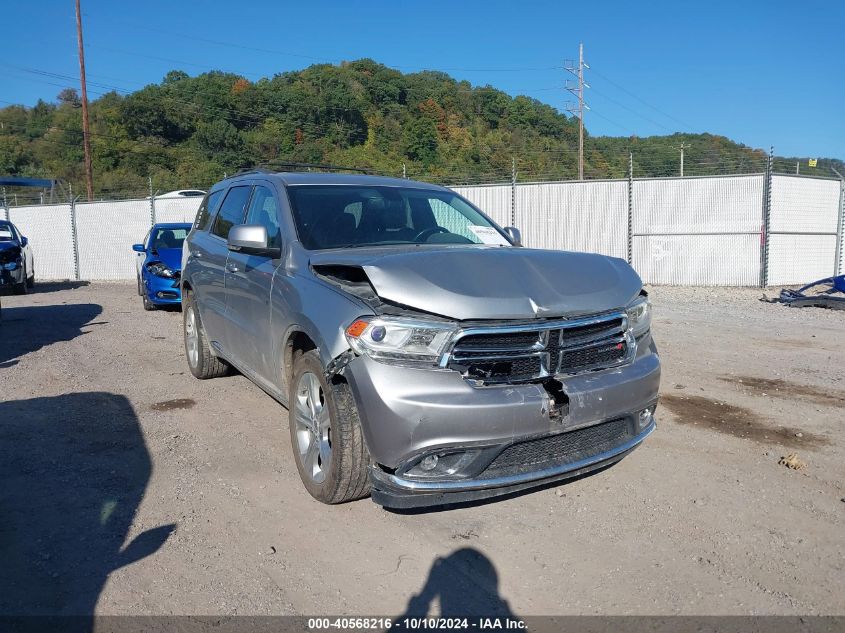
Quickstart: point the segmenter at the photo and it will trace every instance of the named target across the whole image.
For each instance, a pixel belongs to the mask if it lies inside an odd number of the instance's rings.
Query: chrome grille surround
[[[570,375],[622,366],[632,362],[636,354],[636,342],[628,326],[628,318],[625,312],[619,311],[590,317],[484,326],[468,326],[457,331],[439,362],[440,367],[457,370],[469,381],[478,386],[536,381],[551,377]]]

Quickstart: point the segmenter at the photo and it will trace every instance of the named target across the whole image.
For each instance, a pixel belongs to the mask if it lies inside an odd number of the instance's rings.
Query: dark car
[[[22,235],[15,225],[10,222],[0,220],[0,288],[11,286],[15,294],[25,294],[27,290],[33,288],[35,280],[35,274],[33,254],[27,238]]]
[[[160,306],[181,304],[181,291],[180,286],[182,245],[191,227],[191,223],[160,223],[153,226],[141,244],[135,244],[132,248],[137,254],[136,269],[138,294],[142,297],[144,310],[154,310]]]

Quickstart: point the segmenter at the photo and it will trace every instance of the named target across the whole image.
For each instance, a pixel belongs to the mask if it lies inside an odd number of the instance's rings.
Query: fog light
[[[653,419],[653,414],[655,409],[654,405],[639,412],[638,419],[638,426],[640,431],[644,429],[650,425]]]
[[[429,455],[420,462],[420,466],[423,471],[430,471],[436,468],[438,463],[439,459],[437,455]]]

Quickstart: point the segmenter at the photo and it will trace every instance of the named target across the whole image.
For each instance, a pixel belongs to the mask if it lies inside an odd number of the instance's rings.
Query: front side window
[[[230,188],[221,206],[216,218],[212,231],[213,234],[226,239],[232,226],[243,223],[244,213],[245,207],[252,187],[248,186],[238,186]]]
[[[272,248],[277,248],[281,247],[281,240],[276,199],[270,189],[261,185],[257,185],[254,190],[247,213],[245,224],[264,226],[267,230],[269,241],[268,245]]]
[[[294,220],[300,241],[309,250],[400,244],[482,244],[511,246],[502,231],[460,197],[451,192],[409,188],[348,185],[319,186],[297,185],[288,187]]]

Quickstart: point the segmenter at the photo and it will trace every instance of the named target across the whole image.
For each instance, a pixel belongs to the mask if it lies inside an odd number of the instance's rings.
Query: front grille
[[[621,418],[577,430],[528,440],[513,444],[504,449],[491,463],[480,476],[483,479],[532,472],[589,458],[611,450],[632,438],[634,434],[629,419]]]
[[[542,379],[557,375],[578,373],[620,365],[631,359],[633,342],[626,334],[627,321],[621,313],[571,321],[548,322],[535,328],[522,325],[468,328],[455,344],[448,356],[446,366],[460,372],[466,379],[487,384],[523,382]]]

